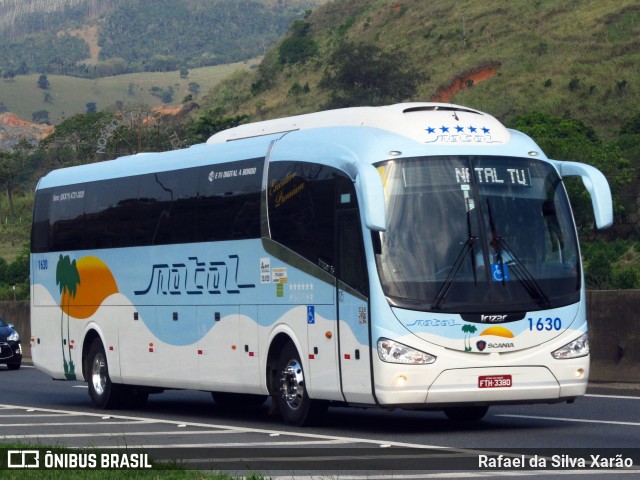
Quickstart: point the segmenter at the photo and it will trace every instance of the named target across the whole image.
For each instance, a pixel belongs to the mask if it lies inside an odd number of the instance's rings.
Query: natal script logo
[[[240,289],[249,288],[256,288],[254,283],[238,283],[238,276],[240,260],[238,255],[228,255],[230,261],[212,261],[208,262],[199,261],[198,257],[188,257],[189,263],[159,264],[153,265],[150,280],[146,289],[133,291],[135,295],[147,295],[155,285],[155,294],[169,295],[201,295],[205,293],[214,294],[222,294],[223,290],[229,294],[240,294]]]
[[[450,143],[498,143],[498,140],[493,140],[490,134],[490,129],[485,127],[476,127],[472,125],[465,127],[460,125],[450,126],[443,125],[439,127],[433,127],[429,126],[424,130],[427,132],[428,138],[425,143],[433,143],[437,142]]]
[[[406,324],[407,327],[451,327],[459,325],[454,319],[430,319],[426,320],[417,320],[410,324]]]

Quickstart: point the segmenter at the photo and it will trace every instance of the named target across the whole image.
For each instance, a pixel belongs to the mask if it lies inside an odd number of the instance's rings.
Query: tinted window
[[[213,241],[254,238],[260,237],[260,197],[264,159],[251,160],[210,166],[199,168],[198,177],[199,196],[197,204],[197,224],[196,237],[197,241]]]
[[[83,246],[88,249],[111,248],[129,246],[134,244],[138,218],[136,209],[138,181],[138,177],[126,177],[102,182],[93,182],[86,184],[85,195],[85,208]]]
[[[49,245],[52,250],[71,250],[81,248],[82,243],[84,199],[85,189],[84,185],[73,185],[53,189],[49,192],[50,208],[50,240]]]
[[[198,197],[195,168],[175,171],[157,173],[146,175],[141,178],[138,205],[141,224],[137,242],[140,245],[151,245],[194,242],[196,223],[196,204]]]
[[[38,192],[35,199],[31,239],[31,250],[34,252],[45,252],[49,250],[48,240],[49,236],[49,208],[51,204],[51,192]]]
[[[351,182],[342,172],[324,165],[299,162],[278,162],[270,165],[268,187],[269,224],[272,238],[334,275],[336,274],[335,246],[335,213],[337,205],[345,206],[355,201],[355,195],[348,190]],[[343,193],[340,188],[347,189]]]
[[[41,190],[37,192],[32,230],[32,251],[37,252],[141,246],[252,238],[260,237],[260,194],[264,159],[254,159],[219,165],[178,170]]]

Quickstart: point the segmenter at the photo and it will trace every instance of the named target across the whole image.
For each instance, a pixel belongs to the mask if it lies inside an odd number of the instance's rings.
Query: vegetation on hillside
[[[0,108],[18,115],[22,119],[39,123],[57,124],[75,114],[88,112],[91,103],[97,111],[130,110],[132,106],[143,104],[156,107],[170,107],[174,108],[184,101],[198,100],[220,81],[236,70],[248,70],[255,67],[259,59],[249,61],[188,70],[182,74],[178,71],[168,72],[151,72],[128,74],[96,79],[87,79],[50,74],[46,76],[49,85],[46,90],[39,87],[40,75],[36,74],[18,77],[11,81],[0,81]],[[0,136],[0,149],[15,144]]]
[[[299,18],[305,10],[317,4],[321,0],[291,0],[284,2],[269,2],[264,0],[111,0],[98,2],[94,0],[9,0],[0,5],[0,74],[6,79],[37,72],[68,75],[92,78],[142,71],[167,71],[230,63],[262,55],[286,30],[292,19]],[[96,26],[98,33],[97,45],[88,45],[86,36],[79,33],[86,26]],[[91,46],[99,50],[99,62],[89,61]]]

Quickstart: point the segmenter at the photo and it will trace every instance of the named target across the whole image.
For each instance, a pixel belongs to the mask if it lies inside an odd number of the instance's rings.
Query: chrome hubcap
[[[302,367],[298,361],[293,359],[288,362],[287,366],[283,369],[281,379],[281,394],[290,409],[295,410],[299,408],[303,400],[304,390],[304,377]]]
[[[93,360],[91,372],[91,380],[94,391],[99,395],[103,395],[105,390],[107,379],[107,368],[105,356],[100,353],[95,355]]]

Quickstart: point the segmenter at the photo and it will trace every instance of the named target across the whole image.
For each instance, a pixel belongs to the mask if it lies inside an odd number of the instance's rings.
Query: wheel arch
[[[87,363],[87,359],[89,350],[95,339],[100,339],[104,347],[104,342],[101,336],[95,328],[91,328],[86,331],[82,347],[82,375],[84,380],[88,382],[87,371],[88,373]]]
[[[291,332],[281,331],[276,333],[269,345],[266,364],[266,383],[269,395],[274,395],[278,388],[275,384],[277,376],[277,364],[280,353],[287,343],[292,343],[300,354],[300,345],[294,340],[295,336]]]

